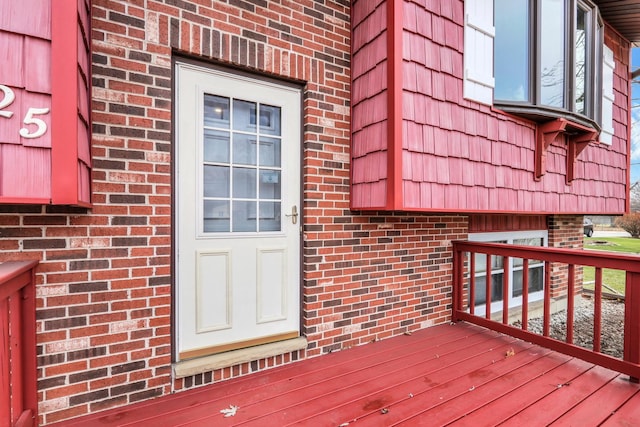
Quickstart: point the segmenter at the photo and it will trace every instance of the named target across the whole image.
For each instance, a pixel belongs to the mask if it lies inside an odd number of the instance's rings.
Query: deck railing
[[[11,426],[23,427],[36,425],[37,413],[36,329],[35,306],[35,268],[37,261],[13,262],[0,263],[0,427]]]
[[[453,307],[453,321],[462,320],[492,329],[629,375],[632,381],[637,382],[640,377],[640,257],[592,251],[510,245],[506,244],[467,242],[458,241],[453,243],[454,260]],[[528,293],[523,291],[519,327],[510,322],[510,312],[516,307],[509,307],[509,274],[503,274],[502,289],[501,320],[492,320],[491,305],[491,280],[485,279],[485,307],[479,315],[475,309],[476,281],[475,254],[486,256],[487,278],[491,277],[491,256],[503,257],[503,263],[506,267],[511,259],[522,259],[522,290],[529,289],[529,263],[535,260],[536,265],[544,264],[544,279],[542,309],[542,334],[529,332],[527,325],[530,319]],[[624,325],[624,349],[622,359],[602,353],[601,348],[602,319],[602,272],[604,268],[626,271]],[[575,345],[573,337],[575,308],[574,297],[578,291],[576,284],[580,266],[591,266],[595,268],[593,328],[593,347],[589,349]],[[566,332],[564,341],[550,337],[552,302],[557,296],[551,294],[552,265],[566,266]]]

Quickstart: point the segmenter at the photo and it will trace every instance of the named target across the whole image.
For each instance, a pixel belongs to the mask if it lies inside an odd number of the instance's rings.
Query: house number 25
[[[31,107],[27,111],[23,120],[24,125],[36,125],[36,131],[31,132],[28,128],[24,127],[19,130],[19,134],[24,138],[34,139],[43,136],[47,131],[47,126],[46,122],[35,116],[47,114],[50,112],[49,108],[35,108]],[[14,112],[4,110],[14,102],[15,98],[15,94],[13,90],[7,86],[0,84],[0,90],[3,94],[3,97],[0,101],[0,116],[8,119],[13,116]]]

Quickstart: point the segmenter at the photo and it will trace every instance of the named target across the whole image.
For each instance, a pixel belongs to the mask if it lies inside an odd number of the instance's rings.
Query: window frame
[[[542,52],[541,47],[542,21],[542,0],[529,0],[529,34],[527,48],[529,52],[529,64],[528,101],[513,101],[496,99],[494,90],[493,105],[500,110],[521,116],[537,122],[547,121],[551,118],[564,118],[592,128],[599,132],[602,128],[601,98],[603,90],[599,70],[602,66],[603,22],[597,5],[589,0],[564,0],[565,11],[564,46],[564,62],[572,65],[564,68],[563,93],[564,100],[562,108],[542,104],[541,83],[542,79],[541,60]],[[587,35],[589,44],[586,49],[586,62],[588,66],[585,72],[585,97],[589,100],[585,104],[585,114],[576,111],[576,49],[577,11],[579,7],[587,11],[588,18]],[[494,47],[494,68],[498,53]],[[494,6],[494,23],[497,9]]]
[[[528,230],[522,231],[468,233],[468,241],[473,242],[495,243],[496,242],[506,242],[506,244],[513,244],[513,240],[533,238],[538,238],[542,239],[542,247],[548,247],[548,230]],[[508,304],[509,308],[522,306],[522,294],[513,298],[514,284],[514,271],[518,270],[522,270],[522,267],[514,267],[514,257],[509,257],[507,266],[502,259],[502,268],[493,270],[490,266],[484,273],[485,277],[500,273],[509,275],[509,299]],[[529,265],[529,268],[537,268],[542,266],[543,270],[542,277],[543,288],[539,291],[529,293],[528,303],[542,300],[544,297],[544,263],[539,264]],[[491,307],[491,313],[500,312],[503,308],[503,299],[495,301],[492,298]],[[484,303],[478,304],[473,307],[476,312],[484,312],[486,305],[486,299]],[[476,277],[480,276],[474,272],[473,273]]]

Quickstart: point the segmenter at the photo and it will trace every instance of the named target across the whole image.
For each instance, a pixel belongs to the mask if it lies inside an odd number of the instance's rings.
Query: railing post
[[[640,273],[626,272],[625,297],[624,341],[624,360],[636,364],[640,364]],[[640,382],[640,379],[636,377],[631,377],[630,380],[636,383]]]

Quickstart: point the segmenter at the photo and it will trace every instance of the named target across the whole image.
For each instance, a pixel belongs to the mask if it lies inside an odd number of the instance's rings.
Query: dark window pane
[[[281,202],[262,202],[262,200],[259,204],[259,211],[260,215],[259,220],[259,231],[280,231],[281,217]]]
[[[506,101],[529,101],[530,62],[529,37],[530,33],[529,24],[530,20],[529,11],[529,0],[495,0],[495,56],[494,60],[495,76],[495,99]]]
[[[206,162],[229,163],[230,159],[229,150],[229,132],[204,129],[204,161]]]
[[[587,40],[588,34],[587,21],[588,13],[579,7],[577,9],[576,21],[575,62],[575,111],[582,114],[586,114],[585,102],[586,98],[587,59]]]
[[[218,166],[204,165],[204,179],[203,192],[205,197],[229,197],[229,190],[230,186],[229,179],[229,167],[223,166]]]
[[[230,203],[228,200],[204,200],[203,219],[204,232],[226,232],[230,231],[230,211],[229,207]]]
[[[233,232],[255,232],[257,224],[256,217],[256,202],[250,201],[233,201]]]
[[[565,33],[565,0],[541,0],[541,4],[540,63],[541,80],[540,87],[541,104],[549,106],[563,108],[565,105],[564,97],[565,65],[565,46],[566,42]]]
[[[229,129],[229,98],[205,94],[204,97],[204,125],[210,127],[224,128]]]

